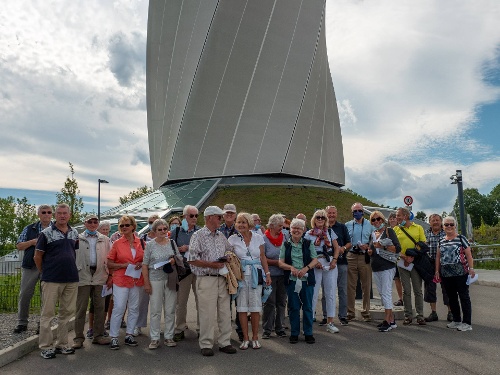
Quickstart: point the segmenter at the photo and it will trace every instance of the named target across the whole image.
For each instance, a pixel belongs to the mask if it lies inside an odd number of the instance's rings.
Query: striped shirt
[[[188,261],[203,260],[201,261],[215,262],[228,251],[232,252],[232,248],[223,233],[218,230],[214,232],[210,231],[206,226],[194,233],[191,237],[187,259]],[[198,267],[191,264],[191,269],[194,274],[198,276],[211,275],[217,275],[219,269],[207,267]]]

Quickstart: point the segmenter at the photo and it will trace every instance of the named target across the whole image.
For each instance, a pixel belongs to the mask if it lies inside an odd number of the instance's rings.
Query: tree
[[[415,218],[425,222],[427,220],[427,216],[426,213],[422,211],[418,211],[415,216]]]
[[[143,186],[138,188],[119,198],[119,200],[120,204],[124,204],[148,194],[154,191],[153,187],[149,187],[146,185]]]
[[[464,202],[464,206],[466,213],[470,214],[473,227],[478,228],[481,224],[481,218],[483,218],[485,223],[488,225],[494,226],[499,221],[495,211],[493,203],[489,197],[480,193],[477,188],[468,188],[463,190]],[[460,212],[458,203],[458,199],[457,199],[454,206],[454,212]]]
[[[20,233],[16,233],[15,221],[16,217],[15,210],[15,201],[14,197],[10,196],[6,198],[0,198],[0,250],[11,249],[15,248],[15,243],[19,234]]]
[[[488,197],[492,204],[497,218],[500,217],[500,184],[497,184],[491,191]]]
[[[15,224],[18,234],[28,225],[38,220],[37,210],[36,206],[29,203],[27,197],[20,198],[22,199],[17,198],[16,211],[16,215]]]
[[[74,168],[72,163],[70,161],[69,166],[71,174],[71,178],[68,176],[60,193],[56,193],[56,200],[57,204],[64,203],[68,204],[70,208],[71,212],[71,218],[69,222],[71,224],[75,224],[81,222],[83,218],[83,213],[82,211],[84,206],[83,199],[79,196],[80,192],[77,181],[74,177]]]

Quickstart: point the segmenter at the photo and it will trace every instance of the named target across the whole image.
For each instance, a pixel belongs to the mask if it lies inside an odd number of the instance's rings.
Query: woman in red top
[[[108,268],[113,272],[113,295],[114,305],[110,323],[111,349],[119,349],[118,338],[122,317],[128,304],[127,324],[127,328],[125,340],[125,344],[131,346],[138,346],[132,335],[137,322],[139,307],[139,293],[144,284],[143,276],[141,272],[144,250],[141,241],[134,233],[137,226],[135,219],[131,216],[125,215],[120,218],[119,223],[119,230],[122,236],[118,240],[114,242],[108,256]],[[128,274],[134,271],[138,271],[137,275],[129,276]]]

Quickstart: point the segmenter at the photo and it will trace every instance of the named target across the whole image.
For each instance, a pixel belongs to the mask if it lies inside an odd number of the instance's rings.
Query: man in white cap
[[[203,356],[214,356],[213,348],[215,340],[214,334],[216,321],[218,325],[219,336],[217,340],[219,345],[219,351],[229,354],[233,354],[237,351],[230,343],[231,329],[230,296],[227,288],[225,274],[228,272],[224,262],[220,258],[232,253],[232,248],[223,233],[218,230],[224,212],[218,206],[208,206],[204,212],[205,226],[191,235],[187,258],[193,273],[197,276],[196,285],[198,299],[200,327],[199,345]]]
[[[237,234],[238,232],[235,227],[236,216],[237,212],[234,204],[225,204],[223,211],[223,218],[224,222],[220,225],[219,229],[224,235],[227,238],[234,234]]]

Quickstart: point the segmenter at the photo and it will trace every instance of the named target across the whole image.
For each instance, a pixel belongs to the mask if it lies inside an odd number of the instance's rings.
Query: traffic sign
[[[413,198],[410,196],[405,196],[404,198],[404,202],[407,206],[411,206],[413,202]]]

